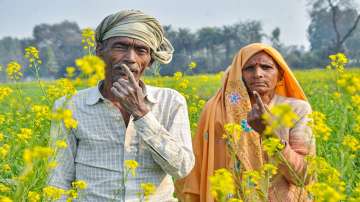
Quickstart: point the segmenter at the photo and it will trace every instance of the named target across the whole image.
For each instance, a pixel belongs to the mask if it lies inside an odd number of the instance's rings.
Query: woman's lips
[[[250,85],[254,86],[266,86],[266,83],[264,82],[255,82]]]

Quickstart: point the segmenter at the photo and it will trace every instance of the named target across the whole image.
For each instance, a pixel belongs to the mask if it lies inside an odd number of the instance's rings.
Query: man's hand
[[[252,110],[248,113],[247,118],[248,124],[257,132],[261,135],[265,129],[266,127],[266,126],[263,119],[262,120],[262,116],[264,113],[268,113],[269,110],[267,106],[263,103],[261,98],[257,91],[253,91],[253,94],[255,98],[256,104],[253,105]]]
[[[118,98],[122,107],[128,112],[133,115],[135,120],[140,118],[145,115],[149,112],[149,110],[146,105],[144,99],[144,95],[142,89],[136,81],[133,74],[125,64],[121,65],[128,78],[128,80],[121,78],[116,82],[113,83],[113,87],[111,88],[111,92]]]

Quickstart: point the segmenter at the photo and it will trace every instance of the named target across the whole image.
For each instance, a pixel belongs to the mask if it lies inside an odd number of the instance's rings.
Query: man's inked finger
[[[128,66],[126,64],[122,64],[122,66],[125,71],[125,73],[128,77],[130,82],[134,87],[137,86],[138,86],[138,85],[135,79],[133,74],[130,70]]]

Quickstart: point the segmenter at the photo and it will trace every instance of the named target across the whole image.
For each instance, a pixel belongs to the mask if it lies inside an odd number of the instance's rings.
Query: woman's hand
[[[261,135],[265,129],[266,128],[266,124],[262,117],[263,114],[266,113],[270,113],[270,112],[267,106],[263,103],[261,98],[257,91],[253,91],[253,94],[255,98],[256,104],[255,103],[252,107],[252,110],[248,113],[247,118],[248,124],[257,132]]]

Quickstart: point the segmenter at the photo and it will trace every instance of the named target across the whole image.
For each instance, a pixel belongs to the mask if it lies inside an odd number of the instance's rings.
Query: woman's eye
[[[245,69],[243,70],[247,71],[251,71],[255,68],[252,66],[247,66],[243,68]]]

